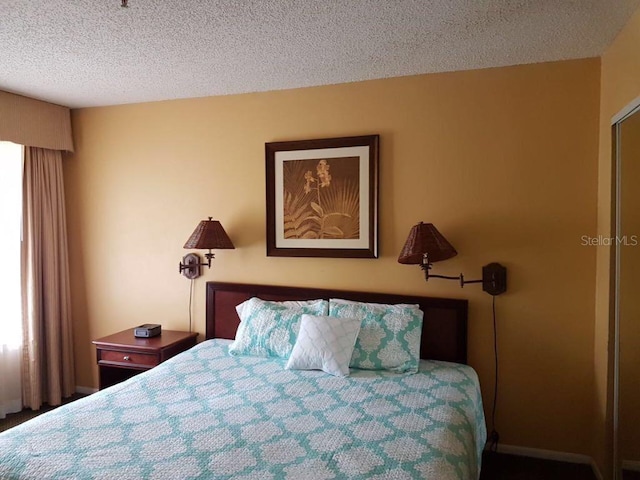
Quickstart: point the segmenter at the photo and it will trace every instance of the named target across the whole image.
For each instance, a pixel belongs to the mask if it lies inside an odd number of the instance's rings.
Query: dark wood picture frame
[[[265,143],[266,172],[267,256],[302,257],[378,258],[378,191],[379,135],[363,136]]]

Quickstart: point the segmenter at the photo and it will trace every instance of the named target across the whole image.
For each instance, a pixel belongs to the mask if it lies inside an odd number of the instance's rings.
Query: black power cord
[[[493,317],[494,349],[494,358],[495,374],[494,393],[491,420],[491,432],[488,437],[489,445],[489,450],[493,452],[497,451],[499,440],[499,434],[496,429],[495,424],[495,419],[498,394],[498,377],[499,373],[498,362],[497,328],[495,301],[496,296],[493,295],[492,309]]]

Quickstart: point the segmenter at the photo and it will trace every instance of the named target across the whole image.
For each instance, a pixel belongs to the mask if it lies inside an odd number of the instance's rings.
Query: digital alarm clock
[[[140,338],[149,338],[161,335],[161,324],[144,324],[134,328],[134,336]]]

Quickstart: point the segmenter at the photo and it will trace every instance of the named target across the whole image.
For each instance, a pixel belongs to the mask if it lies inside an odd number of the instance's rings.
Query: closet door
[[[640,111],[620,122],[618,130],[618,225],[616,242],[618,242],[618,346],[618,469],[618,479],[640,479]]]

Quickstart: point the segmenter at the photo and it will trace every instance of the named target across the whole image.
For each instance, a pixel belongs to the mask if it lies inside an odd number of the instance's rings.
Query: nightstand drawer
[[[99,364],[112,364],[136,366],[151,367],[158,365],[160,362],[158,356],[154,354],[132,353],[120,351],[104,350],[100,349],[99,352]]]
[[[194,346],[198,335],[194,332],[163,330],[160,335],[148,338],[139,338],[134,335],[135,328],[131,328],[93,341],[96,347],[99,376],[99,388],[103,389],[121,382],[150,369],[170,358]]]

